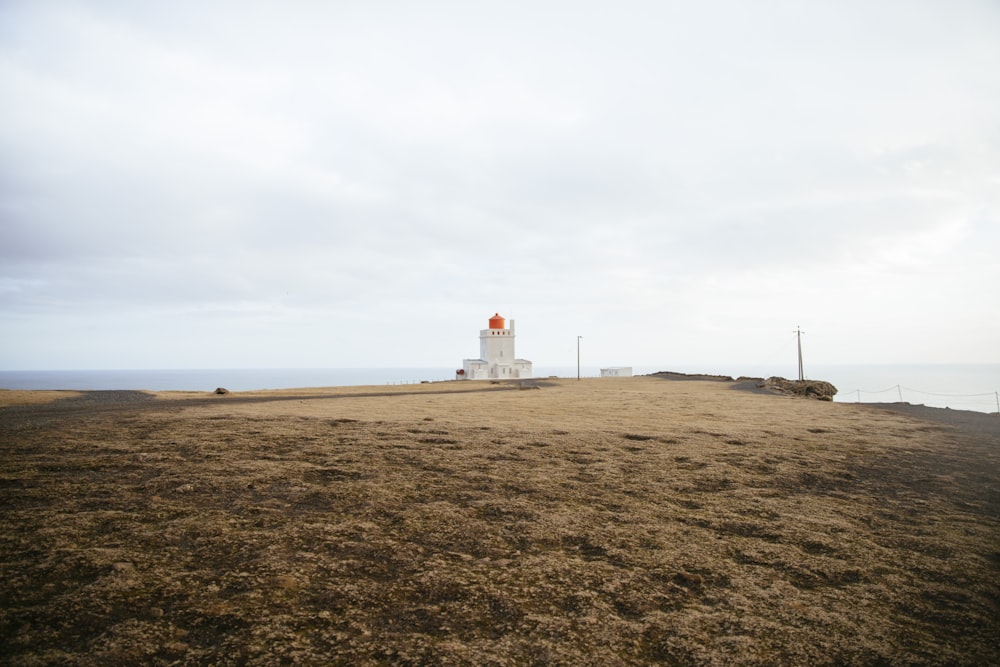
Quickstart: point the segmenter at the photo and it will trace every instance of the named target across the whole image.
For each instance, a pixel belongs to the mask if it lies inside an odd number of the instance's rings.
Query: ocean
[[[233,391],[314,387],[412,384],[454,379],[454,368],[425,367],[417,368],[249,369],[0,371],[0,389],[127,390],[167,391],[171,390],[210,391],[221,386]],[[1000,412],[1000,364],[969,365],[818,365],[806,368],[806,378],[832,382],[838,389],[836,402],[901,402],[984,412]],[[633,373],[637,375],[661,371],[755,377],[781,376],[794,379],[798,369],[759,365],[710,366],[704,365],[663,364],[658,366],[633,366]],[[575,366],[536,366],[533,371],[536,378],[552,376],[572,378],[578,374]],[[580,377],[599,377],[600,367],[581,366]]]

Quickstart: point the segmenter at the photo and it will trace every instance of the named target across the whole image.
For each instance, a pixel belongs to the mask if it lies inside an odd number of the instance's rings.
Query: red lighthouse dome
[[[505,319],[497,313],[489,319],[489,329],[497,329],[501,330],[505,328]]]

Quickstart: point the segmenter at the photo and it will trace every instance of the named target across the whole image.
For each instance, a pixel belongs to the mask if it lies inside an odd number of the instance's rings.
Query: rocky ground
[[[985,415],[945,423],[876,408],[733,390],[737,383],[645,378],[539,381],[536,391],[521,391],[516,384],[461,383],[220,395],[0,392],[0,662],[15,665],[345,664],[563,665],[992,664],[1000,663],[1000,434]]]

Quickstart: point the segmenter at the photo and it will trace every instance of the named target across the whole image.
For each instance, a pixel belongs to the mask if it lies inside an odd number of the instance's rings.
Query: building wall
[[[467,359],[463,361],[464,379],[509,379],[528,378],[532,377],[532,362],[525,360],[515,360],[510,363],[491,363],[478,359]]]
[[[491,363],[512,363],[515,359],[514,345],[515,337],[510,329],[483,329],[480,333],[480,358]]]

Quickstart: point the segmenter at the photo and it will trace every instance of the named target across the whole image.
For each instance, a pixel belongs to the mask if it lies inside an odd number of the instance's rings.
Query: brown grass
[[[30,405],[44,404],[51,403],[56,401],[75,398],[81,396],[81,392],[68,390],[48,391],[41,391],[0,389],[0,407]]]
[[[0,661],[13,665],[251,664],[617,665],[622,664],[987,664],[999,662],[1000,441],[872,408],[742,392],[720,382],[678,382],[648,378],[543,381],[539,390],[472,382],[396,387],[343,388],[210,396],[173,393],[126,404],[0,397],[0,608]]]

